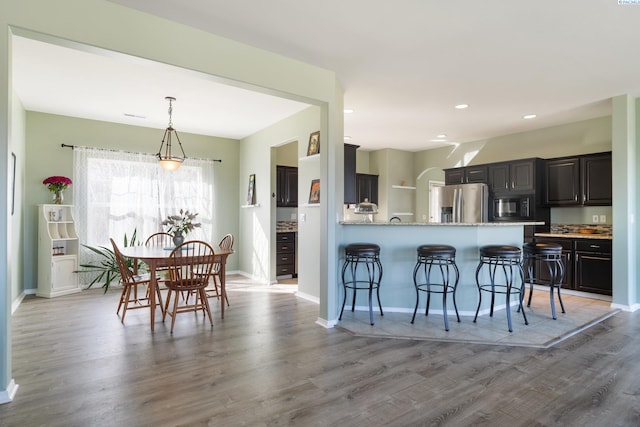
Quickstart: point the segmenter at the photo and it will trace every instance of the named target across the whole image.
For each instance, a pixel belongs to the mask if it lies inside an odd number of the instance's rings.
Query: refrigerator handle
[[[453,200],[452,213],[452,217],[451,221],[455,223],[456,221],[457,223],[457,192],[458,192],[457,188],[454,188],[453,191]]]
[[[461,222],[462,211],[461,207],[462,201],[462,189],[454,189],[453,205],[453,223],[457,223]]]

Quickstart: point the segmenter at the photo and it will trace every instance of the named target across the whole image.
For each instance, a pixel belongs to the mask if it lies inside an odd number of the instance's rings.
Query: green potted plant
[[[78,270],[74,273],[97,274],[86,288],[90,288],[97,283],[103,283],[104,293],[108,291],[111,284],[115,279],[117,283],[121,278],[113,249],[103,246],[94,247],[82,244],[82,246],[96,254],[98,258],[97,260],[89,263],[79,265],[84,270]],[[135,229],[129,240],[125,232],[123,242],[125,247],[139,245],[140,243],[136,241],[137,230]],[[144,265],[142,262],[138,262],[138,270],[143,269]],[[128,259],[129,268],[133,268],[133,261]]]

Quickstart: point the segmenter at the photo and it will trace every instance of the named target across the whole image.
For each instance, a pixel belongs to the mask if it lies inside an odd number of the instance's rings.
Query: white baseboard
[[[37,290],[35,289],[28,289],[26,290],[25,290],[19,295],[17,299],[12,302],[11,311],[12,316],[26,296],[27,295],[32,295],[36,294]]]
[[[316,322],[315,323],[327,329],[330,329],[334,327],[339,322],[336,320],[328,320],[320,318],[317,318]]]
[[[295,294],[296,296],[311,302],[318,304],[320,304],[319,298],[309,294],[303,292],[297,291]]]
[[[0,391],[0,404],[3,404],[11,402],[14,400],[16,393],[19,387],[19,385],[15,383],[16,382],[12,379],[9,384],[6,390],[4,390]]]

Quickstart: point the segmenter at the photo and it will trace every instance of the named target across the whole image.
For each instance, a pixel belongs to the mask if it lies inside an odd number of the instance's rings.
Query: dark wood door
[[[357,145],[348,144],[344,144],[344,204],[353,204],[357,203],[356,190],[356,151],[358,147]]]
[[[569,158],[550,160],[545,162],[545,204],[552,206],[563,206],[578,205],[581,203],[580,196],[580,163],[579,158]]]
[[[465,183],[488,183],[488,169],[486,165],[482,165],[480,166],[469,166],[465,168]]]
[[[465,177],[465,168],[456,168],[454,169],[447,169],[443,172],[445,172],[445,184],[448,185],[460,184],[464,183]]]
[[[583,203],[586,205],[604,205],[608,206],[612,204],[612,164],[611,153],[598,154],[600,155],[585,156],[581,158],[582,181],[583,195]]]
[[[610,254],[605,254],[585,252],[580,252],[576,251],[575,268],[575,280],[576,290],[612,295],[612,260]]]
[[[535,190],[535,160],[527,160],[525,161],[518,161],[510,162],[509,168],[510,190],[516,193],[533,193]]]
[[[488,167],[489,183],[490,191],[492,195],[499,194],[497,195],[508,193],[510,189],[509,177],[510,167],[508,163],[497,163],[495,164],[490,164]]]
[[[298,207],[298,169],[295,167],[287,167],[285,170],[285,180],[286,184],[285,191],[285,205],[288,207]]]
[[[277,191],[276,199],[277,203],[277,207],[297,207],[298,203],[298,171],[296,167],[284,166],[277,166],[277,181],[276,185]]]
[[[366,198],[369,202],[377,204],[378,202],[378,175],[364,174],[356,174],[357,193],[357,197],[358,203],[363,202]]]

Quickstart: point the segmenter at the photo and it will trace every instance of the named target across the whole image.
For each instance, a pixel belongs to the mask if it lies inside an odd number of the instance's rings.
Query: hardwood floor
[[[0,426],[167,426],[186,425],[237,426],[379,426],[447,425],[456,426],[640,426],[640,313],[620,313],[548,349],[353,336],[336,328],[327,330],[315,324],[318,306],[287,292],[275,292],[239,285],[239,291],[229,290],[230,306],[221,321],[216,301],[213,329],[201,315],[184,314],[178,317],[173,335],[169,334],[169,324],[156,323],[156,333],[150,333],[146,310],[130,311],[123,326],[115,313],[118,295],[114,290],[105,295],[98,289],[55,299],[27,298],[12,317],[13,375],[20,387],[14,402],[0,406]]]

